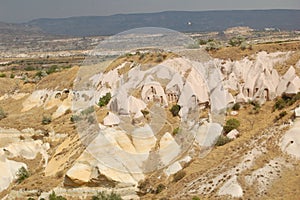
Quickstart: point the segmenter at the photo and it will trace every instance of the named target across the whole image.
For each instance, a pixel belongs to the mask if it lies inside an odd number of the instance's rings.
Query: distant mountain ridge
[[[134,14],[120,14],[108,16],[91,16],[75,17],[56,19],[38,19],[28,22],[27,24],[39,27],[43,31],[50,34],[81,36],[106,35],[111,35],[130,29],[141,27],[162,27],[184,32],[220,31],[222,31],[230,27],[241,26],[248,26],[255,29],[262,29],[268,27],[272,27],[284,30],[300,30],[300,10],[235,10],[231,11],[168,11],[156,13]]]

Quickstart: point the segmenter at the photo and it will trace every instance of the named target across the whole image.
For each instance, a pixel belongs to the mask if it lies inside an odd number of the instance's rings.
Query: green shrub
[[[10,78],[12,79],[16,77],[15,76],[14,74],[10,74]]]
[[[200,198],[196,196],[195,196],[191,199],[194,200],[200,200]]]
[[[173,180],[176,182],[177,182],[183,178],[186,174],[186,172],[184,171],[180,171],[175,174],[174,175],[173,179],[174,178]]]
[[[106,95],[100,98],[99,101],[98,105],[101,107],[106,106],[109,102],[111,98],[111,93],[106,93]]]
[[[122,200],[121,196],[120,195],[113,192],[112,192],[109,194],[108,194],[105,192],[99,192],[98,194],[92,197],[92,200]]]
[[[94,108],[95,107],[91,106],[85,109],[86,110],[81,111],[81,115],[88,115],[94,112]]]
[[[227,120],[225,126],[224,125],[223,129],[225,133],[229,133],[231,130],[236,129],[240,126],[240,122],[236,119],[232,118],[232,119]]]
[[[44,125],[50,124],[52,120],[51,117],[43,116],[42,123]]]
[[[141,112],[145,118],[146,116],[147,115],[149,114],[149,111],[147,110],[141,110]]]
[[[26,168],[22,166],[18,171],[16,175],[17,175],[17,182],[20,183],[25,180],[25,179],[29,177],[30,174],[29,173]]]
[[[205,40],[201,40],[203,39],[199,40],[199,45],[203,45],[207,44],[207,41]]]
[[[37,77],[41,78],[43,76],[43,72],[42,71],[38,71],[37,73],[36,71],[35,77]]]
[[[53,65],[45,71],[47,72],[45,73],[50,74],[58,71],[58,66],[57,65]]]
[[[228,45],[235,46],[240,46],[245,40],[245,38],[238,36],[240,37],[234,37],[230,39],[228,43],[230,44]]]
[[[94,116],[90,115],[89,117],[88,115],[88,123],[91,124],[95,123],[96,120],[95,120]]]
[[[217,50],[221,48],[221,44],[219,42],[213,41],[208,41],[206,45],[206,49],[205,47],[206,51],[208,51]]]
[[[286,111],[281,111],[283,112],[279,112],[281,113],[277,116],[276,116],[274,121],[276,122],[277,121],[281,119],[288,114],[287,113]]]
[[[173,135],[175,135],[179,133],[180,129],[179,127],[178,127],[173,130]]]
[[[239,103],[235,103],[232,108],[234,111],[238,111],[240,108],[240,104]]]
[[[259,103],[260,102],[253,100],[255,101],[249,101],[248,103],[252,105],[253,107],[251,112],[250,110],[250,114],[255,114],[259,113],[261,107]]]
[[[0,78],[5,78],[6,76],[6,74],[4,73],[0,73]]]
[[[274,109],[276,109],[280,110],[284,108],[286,106],[286,102],[281,98],[279,99],[275,102]]]
[[[217,139],[216,144],[214,145],[218,146],[222,146],[231,141],[233,140],[227,137],[228,136],[220,135]]]
[[[157,187],[155,193],[157,194],[163,191],[166,187],[164,184],[160,183]]]
[[[34,71],[36,68],[32,66],[27,66],[23,69],[26,71]]]
[[[49,196],[49,200],[67,200],[65,197],[61,196],[57,196],[53,190],[52,192]]]
[[[0,107],[0,120],[1,120],[7,117],[7,113]]]
[[[74,123],[80,120],[80,117],[77,115],[73,115],[70,117],[70,121],[73,123]]]
[[[176,104],[177,105],[173,105],[171,109],[170,110],[170,111],[175,118],[176,115],[177,117],[181,108],[181,106]]]

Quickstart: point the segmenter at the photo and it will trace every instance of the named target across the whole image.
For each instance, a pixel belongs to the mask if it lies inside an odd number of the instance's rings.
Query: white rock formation
[[[0,152],[0,170],[1,174],[0,185],[0,192],[8,188],[11,183],[17,178],[16,174],[21,167],[23,167],[27,168],[26,164],[19,162],[13,161],[6,158],[5,152],[1,149]]]
[[[296,118],[300,118],[300,107],[299,107],[295,109],[295,116]]]
[[[182,167],[178,161],[176,162],[175,162],[165,169],[164,171],[167,176],[173,175],[174,174],[183,169],[182,168]]]
[[[180,147],[170,133],[167,132],[161,139],[160,142],[160,146],[159,153],[162,163],[165,163],[163,164],[167,165],[173,160],[180,154]]]
[[[227,181],[225,183],[219,190],[218,193],[218,195],[231,195],[231,196],[236,198],[238,197],[242,197],[243,195],[243,190],[241,186],[240,185],[237,180],[237,176],[235,175]]]
[[[37,155],[39,153],[41,154],[43,158],[45,163],[44,166],[46,166],[48,162],[48,156],[49,158],[47,151],[48,150],[50,149],[50,145],[48,143],[44,143],[40,140],[35,140],[37,141],[21,141],[12,143],[8,145],[4,148],[10,158],[17,157],[19,156],[24,158],[27,159],[34,159]]]
[[[281,141],[280,146],[282,151],[297,158],[298,159],[300,159],[300,121],[298,118],[293,125],[293,127],[289,130],[286,133],[283,137]]]
[[[103,122],[105,126],[114,126],[119,124],[120,122],[120,118],[119,120],[118,116],[111,112],[109,112],[107,116],[103,119]]]
[[[231,139],[236,139],[238,137],[239,133],[240,132],[235,129],[234,129],[230,131],[226,136]]]
[[[35,90],[23,103],[23,108],[20,112],[26,112],[36,107],[40,107],[43,106],[46,110],[50,109],[54,107],[58,107],[52,117],[57,118],[63,115],[66,111],[71,109],[72,105],[73,94],[68,90],[59,91],[43,90]]]

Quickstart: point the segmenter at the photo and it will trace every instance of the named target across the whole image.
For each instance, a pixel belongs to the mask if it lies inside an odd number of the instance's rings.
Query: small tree
[[[22,166],[18,171],[16,175],[17,175],[17,182],[20,183],[25,180],[25,179],[29,177],[30,174],[29,173],[26,168]]]
[[[232,118],[232,119],[227,120],[225,126],[224,125],[223,129],[225,133],[229,133],[231,130],[236,129],[240,126],[240,122],[236,119]]]
[[[57,196],[55,192],[53,190],[52,192],[49,196],[49,200],[67,200],[65,197],[61,196]]]
[[[177,117],[181,108],[181,106],[176,104],[177,105],[173,105],[171,109],[170,110],[170,111],[175,118],[176,115]]]
[[[275,102],[274,109],[275,110],[276,109],[280,110],[284,108],[286,105],[285,101],[281,98],[279,99]]]
[[[100,98],[98,104],[100,107],[106,106],[109,102],[111,98],[111,93],[106,93],[106,95]]]
[[[179,127],[178,127],[173,130],[173,135],[175,135],[179,133],[180,129]]]
[[[155,193],[157,194],[163,191],[166,187],[164,184],[160,183],[157,187]]]
[[[0,107],[0,120],[1,120],[7,117],[7,113]]]
[[[240,104],[239,103],[235,103],[232,108],[234,111],[238,111],[240,108]]]
[[[120,195],[113,192],[112,192],[109,194],[108,194],[105,192],[99,192],[98,194],[92,197],[92,200],[122,200],[121,196]]]
[[[217,139],[216,144],[214,145],[218,146],[222,146],[231,141],[233,140],[227,137],[228,136],[220,135]]]
[[[51,117],[43,116],[42,123],[44,125],[50,124],[52,120]]]
[[[173,180],[176,182],[177,182],[183,178],[186,174],[186,172],[184,171],[180,171],[175,174],[174,175],[173,179],[174,178]]]

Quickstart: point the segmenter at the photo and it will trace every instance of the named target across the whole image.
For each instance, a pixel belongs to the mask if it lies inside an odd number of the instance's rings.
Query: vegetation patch
[[[171,109],[170,110],[170,111],[175,118],[176,115],[177,117],[181,108],[181,106],[177,104],[175,105],[173,105]]]
[[[220,135],[217,139],[216,144],[214,145],[218,146],[222,146],[226,144],[231,141],[233,140],[227,137],[228,136]]]
[[[290,95],[284,94],[278,99],[276,101],[273,108],[273,111],[277,110],[281,110],[285,108],[286,106],[290,106],[294,104],[295,102],[296,104],[296,101],[300,100],[300,92],[299,92],[295,95]]]
[[[236,129],[240,126],[240,122],[236,119],[234,118],[227,120],[225,126],[224,125],[223,129],[225,133],[229,133],[231,130]]]
[[[7,113],[0,107],[0,120],[1,120],[7,117]]]
[[[51,117],[45,116],[43,116],[42,120],[42,124],[45,125],[50,124],[52,120]]]
[[[53,190],[52,192],[49,196],[49,200],[67,200],[65,197],[61,196],[57,196],[55,192]]]
[[[235,103],[232,108],[232,110],[237,111],[239,110],[241,106],[240,105],[239,103]]]
[[[122,200],[122,199],[120,195],[114,192],[112,192],[109,194],[105,192],[99,192],[98,194],[92,197],[92,200]]]
[[[175,174],[174,175],[173,180],[175,181],[173,182],[177,182],[183,178],[186,174],[186,172],[184,171],[180,171]]]
[[[29,173],[25,167],[21,167],[18,171],[16,175],[17,175],[17,182],[20,183],[25,180],[25,179],[29,177],[30,174]]]
[[[100,98],[98,104],[100,107],[106,106],[109,102],[111,98],[111,93],[106,93],[106,95]]]

